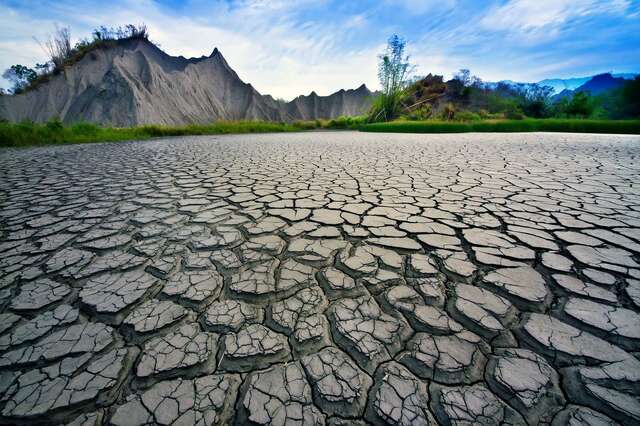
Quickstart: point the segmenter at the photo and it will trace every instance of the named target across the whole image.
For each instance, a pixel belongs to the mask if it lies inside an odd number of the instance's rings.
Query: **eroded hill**
[[[178,125],[209,122],[219,120],[268,120],[283,121],[329,119],[344,115],[357,115],[366,112],[371,102],[371,93],[364,85],[354,90],[341,90],[329,96],[319,96],[313,92],[308,96],[300,96],[288,103],[276,100],[268,95],[262,95],[249,84],[242,81],[216,48],[209,57],[187,59],[168,55],[146,39],[122,40],[112,47],[93,50],[76,63],[34,89],[22,94],[0,97],[0,117],[15,122],[26,120],[41,122],[56,118],[66,123],[84,121],[115,126],[130,126],[144,124]]]

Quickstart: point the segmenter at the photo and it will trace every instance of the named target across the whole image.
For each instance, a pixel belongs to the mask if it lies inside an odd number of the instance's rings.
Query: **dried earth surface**
[[[307,425],[422,424],[464,425],[475,424],[629,425],[640,423],[640,138],[631,136],[542,134],[392,135],[343,132],[176,138],[144,142],[66,146],[0,151],[0,424],[144,425],[237,424]]]

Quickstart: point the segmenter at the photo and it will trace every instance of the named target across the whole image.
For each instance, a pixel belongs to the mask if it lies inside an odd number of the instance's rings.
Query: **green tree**
[[[409,56],[405,54],[406,42],[404,39],[395,34],[389,38],[385,52],[379,55],[378,74],[379,81],[382,88],[382,92],[374,101],[369,114],[369,121],[388,121],[392,120],[398,116],[402,109],[402,102],[405,90],[408,84],[410,75],[414,68],[409,62]]]
[[[621,95],[623,114],[625,117],[636,118],[640,117],[640,76],[636,76],[634,80],[628,82],[623,86]]]
[[[45,75],[50,73],[52,69],[53,65],[51,62],[46,62],[42,64],[36,62],[35,69],[35,70],[38,75]]]
[[[570,116],[574,116],[586,118],[592,115],[595,109],[594,103],[590,95],[586,92],[582,91],[575,93],[571,100],[568,104],[566,108],[566,114]]]
[[[548,86],[542,86],[536,84],[524,86],[520,91],[521,97],[519,107],[526,116],[537,118],[547,117],[550,113],[549,105],[551,93],[553,92],[553,88]]]
[[[19,93],[22,91],[38,77],[37,73],[32,69],[22,65],[16,64],[7,69],[2,75],[2,77],[8,80],[12,83],[12,89],[13,93]]]

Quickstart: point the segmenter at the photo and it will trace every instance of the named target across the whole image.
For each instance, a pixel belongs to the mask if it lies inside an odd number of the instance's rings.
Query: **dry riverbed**
[[[640,136],[563,134],[471,134],[425,135],[312,132],[304,133],[189,137],[151,141],[0,150],[0,423],[93,425],[168,424],[376,424],[541,423],[635,424],[640,422],[640,183]]]

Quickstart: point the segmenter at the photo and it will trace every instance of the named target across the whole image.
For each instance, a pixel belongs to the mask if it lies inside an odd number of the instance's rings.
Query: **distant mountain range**
[[[509,80],[504,80],[496,82],[483,83],[485,88],[495,89],[501,84],[514,88],[525,88],[535,86],[535,85],[552,87],[551,99],[556,100],[571,96],[575,93],[581,91],[590,93],[592,95],[598,95],[606,91],[620,87],[627,81],[633,79],[640,74],[630,73],[617,73],[615,74],[607,73],[587,77],[583,77],[564,79],[548,79],[542,80],[536,83],[522,83]]]
[[[623,84],[626,80],[631,80],[640,74],[632,73],[605,73],[586,77],[580,77],[564,79],[555,78],[542,80],[536,83],[526,82],[526,83],[509,80],[502,80],[498,82],[491,82],[485,83],[485,87],[494,88],[501,84],[513,87],[518,86],[524,87],[536,85],[543,86],[547,86],[553,89],[552,95],[556,96],[562,93],[571,93],[577,90],[586,90],[594,94],[598,94],[603,91],[618,87]]]
[[[26,93],[0,97],[0,117],[13,122],[25,120],[44,122],[56,117],[66,123],[84,121],[114,126],[129,126],[145,124],[179,125],[195,123],[207,123],[218,120],[260,120],[283,121],[329,119],[344,115],[358,115],[366,112],[372,102],[372,92],[364,85],[352,90],[341,90],[328,96],[319,96],[314,92],[307,96],[300,96],[289,102],[279,101],[268,95],[262,95],[249,84],[243,82],[216,48],[209,57],[187,59],[168,55],[152,43],[143,39],[121,40],[111,47],[94,49],[73,65]]]
[[[584,85],[588,82],[596,77],[608,74],[617,79],[628,80],[634,79],[639,74],[631,73],[606,73],[587,77],[581,77],[565,79],[547,79],[539,81],[537,84],[543,86],[548,86],[554,89],[554,94],[560,93],[564,90],[574,90]]]
[[[616,77],[609,73],[594,76],[581,85],[573,89],[565,89],[558,93],[552,96],[552,101],[556,101],[565,98],[569,98],[578,92],[585,92],[595,96],[603,93],[623,86],[628,79],[621,77]]]

